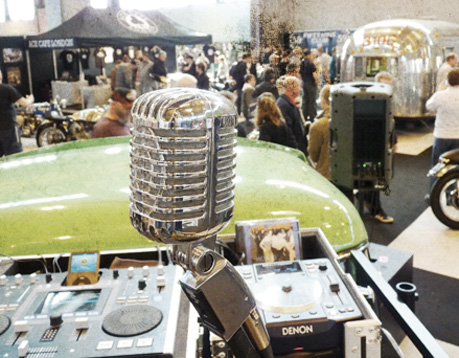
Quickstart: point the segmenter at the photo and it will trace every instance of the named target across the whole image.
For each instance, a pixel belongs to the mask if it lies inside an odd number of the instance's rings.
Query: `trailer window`
[[[367,66],[366,73],[367,77],[373,77],[378,73],[382,71],[386,71],[387,69],[387,65],[386,58],[384,57],[370,57],[368,58],[367,59]]]
[[[397,77],[398,72],[398,66],[397,59],[392,57],[368,57],[366,67],[366,77],[373,77],[377,74],[382,71],[386,71]]]
[[[355,57],[355,71],[354,76],[355,80],[364,80],[365,78],[365,72],[363,58],[361,57]]]
[[[443,55],[443,59],[447,59],[445,58],[450,54],[454,52],[454,47],[443,47],[442,49]]]

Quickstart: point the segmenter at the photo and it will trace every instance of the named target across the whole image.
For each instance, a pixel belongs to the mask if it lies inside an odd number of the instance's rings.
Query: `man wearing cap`
[[[136,96],[135,90],[124,88],[117,88],[113,93],[109,109],[100,120],[98,120],[94,126],[92,133],[92,138],[97,138],[119,136],[125,136],[130,135],[130,131],[131,125],[130,121],[131,117],[131,109]]]

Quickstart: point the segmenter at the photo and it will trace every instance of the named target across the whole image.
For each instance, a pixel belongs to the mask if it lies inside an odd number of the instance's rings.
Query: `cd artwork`
[[[300,257],[300,246],[299,223],[295,218],[284,218],[280,219],[256,220],[236,223],[237,239],[241,251],[245,251],[246,261],[247,264],[267,262],[292,261]]]

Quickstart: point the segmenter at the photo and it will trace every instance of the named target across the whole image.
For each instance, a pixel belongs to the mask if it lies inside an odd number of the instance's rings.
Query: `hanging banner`
[[[29,49],[56,49],[75,48],[77,47],[75,39],[71,38],[66,38],[68,39],[53,39],[33,40],[29,40],[27,41],[27,45]]]
[[[354,30],[320,30],[318,31],[297,31],[292,34],[290,39],[292,46],[299,46],[302,48],[306,48],[306,47],[310,49],[315,48],[322,47],[330,54],[333,47],[341,47],[353,31]]]

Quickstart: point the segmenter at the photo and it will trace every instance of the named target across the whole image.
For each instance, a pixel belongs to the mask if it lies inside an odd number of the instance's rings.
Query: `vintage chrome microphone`
[[[209,247],[215,240],[216,234],[226,226],[232,218],[234,209],[234,178],[237,113],[233,104],[221,95],[207,91],[181,88],[161,90],[147,93],[137,99],[132,109],[133,123],[131,146],[131,193],[130,216],[133,226],[143,235],[153,241],[174,245],[174,260],[187,270],[180,282],[184,291],[199,313],[204,324],[212,331],[225,339],[237,357],[273,357],[266,329],[258,313],[255,302],[248,287],[231,264]]]

